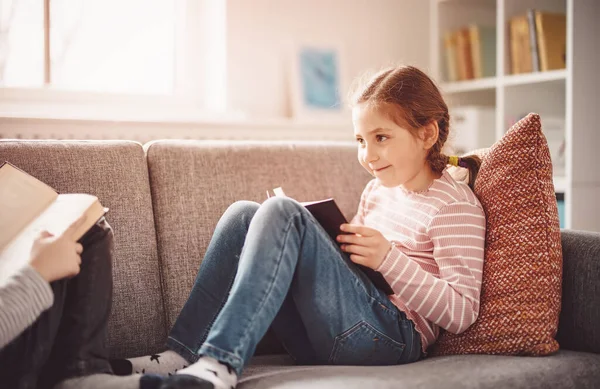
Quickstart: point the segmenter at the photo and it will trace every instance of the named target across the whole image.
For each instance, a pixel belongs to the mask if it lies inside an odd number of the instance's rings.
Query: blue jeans
[[[274,197],[261,204],[245,201],[237,202],[230,206],[220,219],[201,265],[191,293],[168,337],[167,346],[193,363],[205,354],[231,366],[239,376],[254,352],[256,346],[270,326],[289,354],[300,364],[373,365],[392,365],[414,362],[422,357],[420,337],[411,321],[391,303],[385,294],[377,289],[356,267],[302,205],[289,198]]]

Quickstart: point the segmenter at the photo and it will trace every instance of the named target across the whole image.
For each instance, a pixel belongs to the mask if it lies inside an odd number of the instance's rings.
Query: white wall
[[[429,1],[419,0],[227,0],[227,98],[229,108],[260,117],[280,117],[289,115],[289,99],[287,79],[289,53],[292,42],[340,42],[344,47],[346,59],[346,71],[349,81],[369,68],[379,68],[386,65],[401,63],[411,64],[426,70],[429,65]]]
[[[291,42],[342,43],[345,49],[347,82],[371,68],[378,69],[386,65],[402,63],[412,64],[428,71],[429,61],[429,1],[421,0],[189,0],[183,13],[185,22],[179,28],[184,38],[180,43],[188,57],[181,63],[177,81],[186,100],[148,101],[123,97],[116,99],[86,94],[66,97],[56,91],[16,91],[12,97],[1,91],[0,98],[0,138],[132,139],[142,141],[160,138],[285,139],[323,139],[348,140],[348,124],[332,126],[321,123],[308,125],[285,119],[290,115],[287,75]],[[226,84],[224,96],[204,88]],[[217,112],[242,113],[242,115],[212,115],[205,108],[216,108]],[[221,46],[225,34],[226,48]]]

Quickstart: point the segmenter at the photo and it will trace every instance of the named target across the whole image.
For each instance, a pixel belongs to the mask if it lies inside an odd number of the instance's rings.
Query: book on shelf
[[[455,32],[451,31],[446,31],[444,34],[444,54],[446,66],[446,80],[452,82],[460,80],[457,67],[457,37]]]
[[[528,9],[524,14],[513,17],[509,21],[509,38],[511,73],[515,74],[562,69],[566,68],[566,14],[553,13],[532,9]]]
[[[444,32],[443,45],[446,73],[446,80],[451,82],[483,78],[495,76],[496,70],[496,30],[495,26],[489,26],[472,24],[459,29]]]
[[[535,10],[535,25],[538,41],[540,68],[542,71],[546,71],[566,68],[566,14],[544,12]]]
[[[469,80],[474,78],[472,58],[471,52],[471,48],[470,33],[468,28],[462,28],[456,32],[457,46],[457,64],[459,79],[462,80]]]
[[[336,239],[337,236],[344,233],[340,229],[341,225],[348,222],[333,198],[329,198],[321,200],[306,202],[300,202],[313,216],[336,244],[339,244]],[[382,274],[368,267],[355,263],[358,269],[364,273],[378,289],[389,295],[394,294],[393,290],[385,279]],[[275,196],[286,197],[281,187],[273,189]],[[270,197],[268,190],[267,197]]]
[[[473,24],[469,26],[469,33],[471,48],[471,59],[473,70],[473,74],[475,79],[495,76],[496,72],[496,30],[495,26],[486,26]]]
[[[537,35],[536,22],[535,10],[531,9],[528,9],[526,14],[527,14],[528,27],[529,33],[529,43],[531,55],[532,65],[532,71],[537,72],[541,70],[540,66],[539,51],[539,44]]]
[[[510,19],[509,24],[510,53],[511,73],[514,74],[529,73],[533,71],[533,64],[530,39],[529,26],[527,15],[522,15],[516,16]]]
[[[109,210],[102,206],[97,197],[89,194],[60,194],[48,185],[8,162],[0,164],[0,284],[28,263],[30,259],[30,253],[35,239],[43,229],[58,237],[73,223],[85,214],[85,219],[73,235],[73,240],[78,240]]]

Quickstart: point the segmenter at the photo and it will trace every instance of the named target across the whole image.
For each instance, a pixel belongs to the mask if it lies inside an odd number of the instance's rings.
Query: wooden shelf
[[[497,84],[497,80],[494,76],[489,78],[486,78],[454,82],[445,83],[441,84],[441,88],[443,92],[448,93],[463,93],[475,91],[487,90],[491,90],[495,88]]]
[[[523,74],[509,75],[505,76],[502,80],[502,84],[508,86],[525,85],[529,84],[556,81],[562,81],[566,80],[567,76],[567,70],[562,69],[560,70],[555,70],[542,72],[538,72]]]
[[[498,79],[494,77],[479,79],[454,82],[441,83],[442,91],[446,93],[466,93],[476,91],[495,89],[499,83],[505,86],[515,86],[566,80],[567,76],[567,70],[563,69],[557,70],[513,75],[508,75]]]

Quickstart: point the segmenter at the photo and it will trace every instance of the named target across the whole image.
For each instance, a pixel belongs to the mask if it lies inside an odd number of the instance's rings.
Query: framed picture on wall
[[[323,121],[350,122],[351,120],[349,112],[345,105],[345,95],[347,91],[347,79],[344,64],[344,57],[342,48],[338,45],[310,44],[295,44],[292,55],[291,80],[291,88],[292,116],[296,119],[306,121],[318,120]]]

